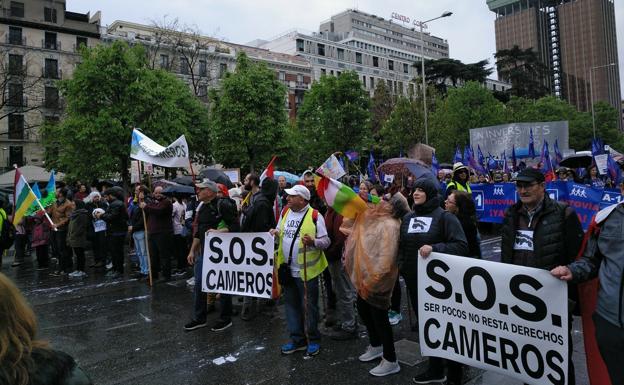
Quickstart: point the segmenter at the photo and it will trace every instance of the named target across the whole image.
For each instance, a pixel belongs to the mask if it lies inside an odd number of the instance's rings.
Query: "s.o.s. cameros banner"
[[[568,362],[568,333],[567,284],[551,276],[549,271],[433,252],[427,259],[419,257],[418,265],[419,323],[421,353],[425,356],[437,356],[464,363],[468,365],[498,372],[514,377],[528,384],[567,384]]]
[[[206,292],[239,295],[266,298],[271,298],[273,278],[274,248],[274,237],[269,233],[235,233],[207,232],[205,239],[202,270],[202,290]]]

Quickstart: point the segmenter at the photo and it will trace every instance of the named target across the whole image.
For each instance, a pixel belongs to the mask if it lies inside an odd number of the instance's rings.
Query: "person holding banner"
[[[460,223],[456,216],[446,211],[441,208],[438,192],[438,186],[428,178],[416,179],[414,184],[413,201],[414,199],[413,211],[404,216],[400,227],[399,248],[399,267],[406,284],[413,309],[417,314],[419,309],[417,276],[418,256],[426,258],[432,251],[462,256],[468,255],[468,244]],[[429,362],[427,370],[412,379],[415,384],[426,384],[445,381],[444,368],[448,366],[449,384],[461,384],[462,372],[462,364],[436,357],[429,357]],[[465,173],[467,178],[467,169]]]
[[[282,273],[278,274],[280,283],[283,288],[287,324],[291,340],[281,347],[282,354],[291,354],[297,351],[306,350],[308,356],[317,355],[320,351],[320,341],[321,335],[318,328],[319,316],[318,298],[319,294],[319,276],[326,268],[328,264],[323,251],[329,247],[330,243],[323,216],[317,210],[312,208],[309,203],[311,196],[310,191],[305,186],[296,185],[291,188],[285,190],[288,195],[288,205],[276,229],[271,230],[272,235],[278,235],[279,243],[276,264]]]
[[[152,279],[157,279],[162,272],[161,282],[166,282],[171,280],[171,260],[174,255],[174,229],[172,220],[173,214],[173,206],[170,200],[162,194],[163,187],[159,186],[153,189],[153,195],[151,200],[147,201],[147,199],[139,203],[139,207],[143,210],[147,218],[148,245],[152,271]]]
[[[515,179],[517,192],[520,200],[506,210],[501,232],[501,262],[511,264],[550,270],[562,264],[567,264],[574,260],[581,246],[584,233],[582,227],[575,210],[564,203],[553,200],[545,191],[545,178],[541,171],[533,168],[527,168],[519,172]],[[572,318],[570,315],[569,334],[569,351],[568,384],[574,385],[575,381],[573,363],[571,358],[572,350],[571,325]],[[569,304],[569,311],[573,311],[573,304]],[[572,295],[577,290],[569,290]]]
[[[588,231],[589,238],[584,251],[580,259],[565,266],[559,266],[550,271],[552,275],[565,281],[580,282],[588,281],[598,276],[600,285],[598,292],[597,304],[593,318],[595,329],[595,336],[599,351],[606,365],[612,384],[624,384],[624,247],[624,202],[607,207],[597,214]],[[622,194],[624,195],[624,181],[620,186]]]
[[[193,242],[187,258],[189,265],[194,265],[195,280],[194,291],[194,310],[193,319],[183,327],[185,331],[191,331],[208,326],[206,319],[208,314],[207,293],[202,291],[202,271],[204,251],[204,241],[207,231],[217,231],[226,232],[235,227],[236,214],[219,203],[217,195],[219,189],[216,183],[208,179],[204,179],[201,183],[196,183],[197,195],[200,205],[196,214],[197,227],[193,235]],[[232,326],[232,300],[230,295],[220,294],[221,316],[210,330],[214,331],[220,331]]]

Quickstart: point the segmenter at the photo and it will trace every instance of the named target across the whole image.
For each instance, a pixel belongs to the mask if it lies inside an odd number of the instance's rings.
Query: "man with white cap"
[[[286,190],[288,205],[276,229],[271,230],[272,234],[279,236],[278,254],[276,263],[279,268],[279,279],[284,291],[286,318],[291,341],[281,347],[282,354],[291,354],[297,351],[306,350],[308,355],[312,356],[318,354],[320,350],[320,333],[318,328],[319,314],[318,300],[319,292],[319,281],[318,276],[324,271],[328,264],[323,252],[330,244],[323,216],[309,205],[310,191],[305,186],[297,185]]]

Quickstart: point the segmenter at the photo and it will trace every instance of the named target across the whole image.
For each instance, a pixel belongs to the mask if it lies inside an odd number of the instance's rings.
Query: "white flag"
[[[165,167],[187,167],[189,164],[189,152],[187,143],[184,135],[183,135],[166,147],[160,145],[136,129],[134,129],[132,136],[130,157],[142,161]]]

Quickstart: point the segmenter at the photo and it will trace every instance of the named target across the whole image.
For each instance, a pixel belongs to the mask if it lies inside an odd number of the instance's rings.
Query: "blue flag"
[[[488,153],[487,167],[488,171],[489,172],[494,171],[498,169],[498,164],[494,158],[491,154],[492,153]]]
[[[515,145],[516,144],[512,145],[512,168],[514,172],[517,168],[517,161],[516,156]]]
[[[432,157],[431,166],[433,175],[437,178],[437,175],[439,171],[439,164],[435,154],[435,152],[432,153]]]
[[[463,163],[462,154],[458,145],[457,144],[455,154],[453,160],[453,164],[458,163]]]
[[[607,169],[609,176],[611,179],[614,185],[618,185],[622,180],[623,178],[622,171],[617,163],[611,156],[612,155],[608,154],[607,159]]]
[[[506,150],[504,150],[502,155],[503,165],[503,172],[508,173],[512,170],[509,169],[509,167],[506,156]]]
[[[541,162],[543,163],[541,172],[543,172],[546,181],[549,182],[555,179],[555,175],[549,154],[549,149],[548,142],[544,139],[541,156]]]
[[[533,158],[531,159],[535,158],[535,153],[534,140],[532,128],[531,127],[530,132],[529,144],[528,153],[529,157]]]
[[[553,164],[554,162],[554,167],[557,168],[559,167],[559,164],[563,159],[562,153],[560,151],[558,145],[558,140],[556,139],[554,144],[554,148],[555,158]]]
[[[349,161],[354,162],[359,159],[359,155],[358,152],[351,150],[347,151],[346,150],[345,154],[349,160]]]
[[[485,170],[485,158],[483,154],[481,148],[480,150],[480,145],[478,145],[478,163],[483,171]]]
[[[367,170],[368,176],[370,181],[374,183],[377,182],[377,178],[375,170],[375,161],[372,152],[370,152],[368,165],[367,166]]]

